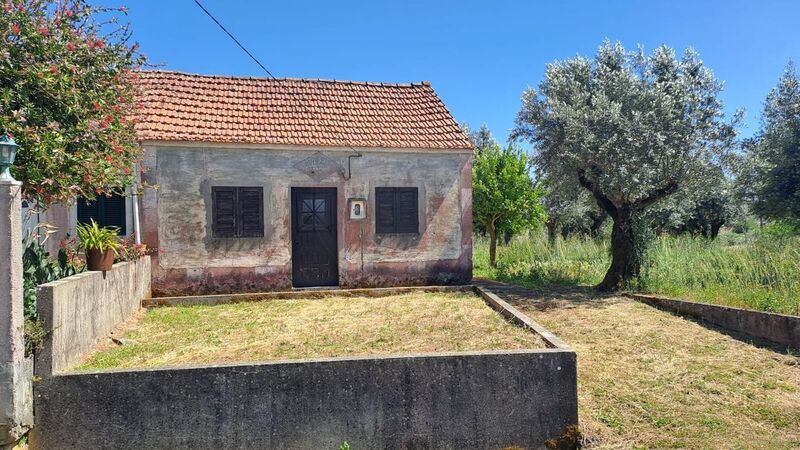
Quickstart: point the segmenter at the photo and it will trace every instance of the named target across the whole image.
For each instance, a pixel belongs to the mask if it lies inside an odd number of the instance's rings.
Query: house
[[[49,211],[68,230],[92,218],[102,225],[118,226],[128,235],[138,227],[143,243],[162,250],[153,257],[153,291],[161,295],[256,291],[329,286],[353,287],[468,283],[472,278],[471,145],[429,83],[397,84],[305,79],[279,79],[212,76],[163,71],[138,72],[140,115],[136,127],[144,155],[141,165],[141,182],[155,189],[145,189],[140,197],[105,197],[89,203],[80,200],[67,211]]]
[[[145,190],[140,202],[141,236],[146,245],[163,249],[154,259],[153,289],[162,294],[276,290],[297,287],[337,286],[348,287],[468,283],[472,278],[471,145],[429,83],[395,84],[303,79],[277,79],[211,76],[162,71],[146,71],[138,74],[142,112],[136,129],[144,153],[142,182],[158,188]]]

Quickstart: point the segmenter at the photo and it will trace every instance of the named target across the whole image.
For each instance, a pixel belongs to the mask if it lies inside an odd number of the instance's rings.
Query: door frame
[[[290,263],[291,273],[290,278],[293,289],[312,289],[316,287],[327,288],[338,287],[340,284],[339,274],[340,268],[339,253],[340,233],[344,229],[339,225],[340,210],[339,212],[340,202],[339,195],[341,191],[340,186],[336,185],[311,186],[307,185],[298,185],[289,187],[290,240]],[[295,226],[298,212],[296,206],[295,191],[328,191],[332,192],[332,200],[333,204],[331,209],[333,225],[332,234],[334,238],[335,254],[335,262],[334,266],[335,276],[335,282],[329,285],[311,286],[296,286],[295,277],[296,272],[295,243]]]

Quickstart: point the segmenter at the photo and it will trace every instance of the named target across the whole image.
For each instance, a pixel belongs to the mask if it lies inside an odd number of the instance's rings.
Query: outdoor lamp
[[[0,136],[0,181],[15,181],[10,173],[10,167],[14,162],[18,146],[12,138],[6,134]]]

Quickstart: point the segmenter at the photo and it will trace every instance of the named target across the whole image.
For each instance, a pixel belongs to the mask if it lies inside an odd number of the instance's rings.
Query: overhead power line
[[[220,21],[203,6],[199,0],[193,0],[202,11],[215,22],[217,26],[227,34],[271,79],[279,80],[241,43],[237,40],[235,36],[222,25]],[[348,170],[347,179],[350,179],[351,174],[350,163],[351,158],[356,157],[362,157],[361,153],[353,148],[353,146],[348,143],[346,138],[342,133],[337,130],[333,130],[342,138],[343,144],[355,154],[348,156]],[[298,102],[298,107],[305,109],[304,105],[300,102]]]
[[[235,36],[230,32],[203,6],[199,0],[193,0],[201,9],[208,16],[236,43],[254,62],[259,65],[270,78],[276,79],[276,77],[241,43],[237,40]]]

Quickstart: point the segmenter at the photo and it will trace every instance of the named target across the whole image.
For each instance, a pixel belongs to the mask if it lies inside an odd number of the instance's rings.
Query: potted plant
[[[92,219],[89,224],[82,224],[77,227],[76,232],[79,239],[81,248],[85,249],[87,269],[91,271],[105,271],[110,270],[113,265],[115,256],[117,253],[118,242],[117,237],[119,229],[115,227],[99,227],[97,223]]]

